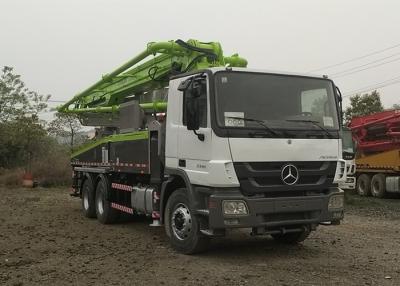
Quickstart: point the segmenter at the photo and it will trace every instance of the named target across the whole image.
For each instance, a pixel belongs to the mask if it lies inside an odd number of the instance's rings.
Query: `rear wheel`
[[[379,198],[385,197],[384,196],[386,192],[385,179],[385,175],[381,174],[376,174],[372,177],[371,184],[371,192],[372,196]]]
[[[95,201],[95,195],[93,182],[91,178],[86,178],[82,186],[82,208],[84,216],[88,217],[89,218],[95,218],[96,216]]]
[[[358,178],[357,180],[356,187],[357,193],[361,196],[368,196],[370,195],[371,179],[369,175],[365,174],[361,174]]]
[[[186,254],[192,254],[201,252],[207,249],[209,241],[209,238],[203,235],[200,231],[200,223],[199,218],[194,215],[189,202],[186,189],[181,188],[175,191],[168,200],[165,212],[166,216],[165,223],[166,232],[170,239],[172,247],[179,252]]]
[[[296,244],[302,242],[306,239],[307,239],[311,231],[309,227],[307,227],[303,230],[305,231],[289,233],[281,234],[272,234],[271,236],[277,241],[288,244]]]
[[[109,189],[109,184],[107,179],[103,176],[101,176],[96,188],[96,197],[95,202],[97,219],[102,223],[105,224],[110,224],[116,221],[116,220],[118,216],[118,212],[117,210],[112,208],[110,203],[107,199],[107,194],[110,190]]]

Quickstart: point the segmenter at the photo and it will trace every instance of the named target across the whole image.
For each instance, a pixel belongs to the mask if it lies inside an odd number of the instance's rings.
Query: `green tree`
[[[0,77],[0,123],[4,123],[23,115],[29,104],[25,86],[21,80],[19,75],[16,75],[12,73],[13,68],[5,66],[2,70],[2,73]]]
[[[22,117],[31,116],[37,116],[38,113],[44,110],[47,106],[46,102],[50,97],[50,95],[42,95],[25,87],[25,85],[20,76],[13,73],[13,67],[4,66],[1,72],[0,79],[0,123],[5,123]]]
[[[73,114],[60,113],[56,113],[55,116],[56,118],[52,121],[50,123],[48,128],[48,132],[53,135],[58,137],[63,138],[68,140],[71,152],[72,152],[75,146],[78,145],[87,138],[82,138],[79,133],[81,129],[81,125],[77,117]]]
[[[24,165],[30,162],[34,155],[40,147],[41,141],[47,134],[37,115],[46,108],[49,95],[41,95],[34,91],[29,90],[25,85],[20,76],[13,73],[13,68],[5,66],[1,71],[0,80],[0,167],[7,167],[7,168]]]
[[[400,110],[400,104],[393,104],[392,109]]]
[[[361,116],[383,111],[384,109],[380,99],[380,93],[375,90],[369,94],[367,93],[362,95],[358,94],[350,97],[350,106],[345,109],[345,114],[344,118],[346,123],[350,122],[351,118],[355,116]]]
[[[35,157],[39,150],[42,150],[42,142],[47,135],[47,133],[43,126],[35,116],[25,116],[6,123],[0,124],[0,132],[3,136],[0,136],[0,166],[8,168],[29,164]]]

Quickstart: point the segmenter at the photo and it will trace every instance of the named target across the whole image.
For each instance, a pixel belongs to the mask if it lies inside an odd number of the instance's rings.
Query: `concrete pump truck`
[[[174,41],[149,43],[144,51],[59,107],[59,112],[76,114],[83,125],[96,127],[96,138],[72,154],[71,164],[73,169],[73,195],[81,197],[84,216],[91,218],[96,217],[103,224],[113,223],[122,212],[152,216],[152,226],[164,226],[173,248],[179,252],[189,254],[205,250],[211,237],[224,235],[231,228],[249,228],[253,234],[267,234],[280,241],[287,243],[301,242],[321,223],[339,222],[343,217],[343,192],[337,185],[346,178],[345,162],[342,158],[341,125],[341,95],[334,83],[326,77],[262,71],[247,69],[247,61],[236,54],[226,58],[218,42]]]
[[[374,197],[381,198],[391,193],[400,193],[400,110],[388,110],[364,116],[353,117],[349,125],[352,132],[353,138],[357,144],[357,155],[355,160],[357,181],[356,188],[357,193],[362,196],[367,196],[371,195]]]

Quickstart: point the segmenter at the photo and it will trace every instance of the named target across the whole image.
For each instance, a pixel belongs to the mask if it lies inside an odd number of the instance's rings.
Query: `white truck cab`
[[[211,68],[194,74],[175,77],[170,81],[168,97],[168,113],[166,122],[165,165],[166,174],[183,178],[193,204],[192,212],[204,215],[204,234],[214,234],[227,228],[238,227],[253,228],[254,233],[268,233],[277,238],[288,237],[302,238],[322,222],[339,221],[343,216],[343,192],[337,185],[346,178],[345,162],[342,158],[342,147],[339,104],[340,99],[331,80],[324,77],[314,77],[305,75],[285,74],[237,68]]]

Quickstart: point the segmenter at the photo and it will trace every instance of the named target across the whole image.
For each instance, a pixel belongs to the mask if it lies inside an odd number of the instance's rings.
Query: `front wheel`
[[[207,249],[209,241],[209,238],[200,233],[200,222],[198,217],[194,215],[189,202],[186,189],[182,189],[175,190],[168,200],[165,212],[166,216],[165,223],[166,232],[170,239],[171,244],[174,249],[184,254],[192,254],[201,252]]]

